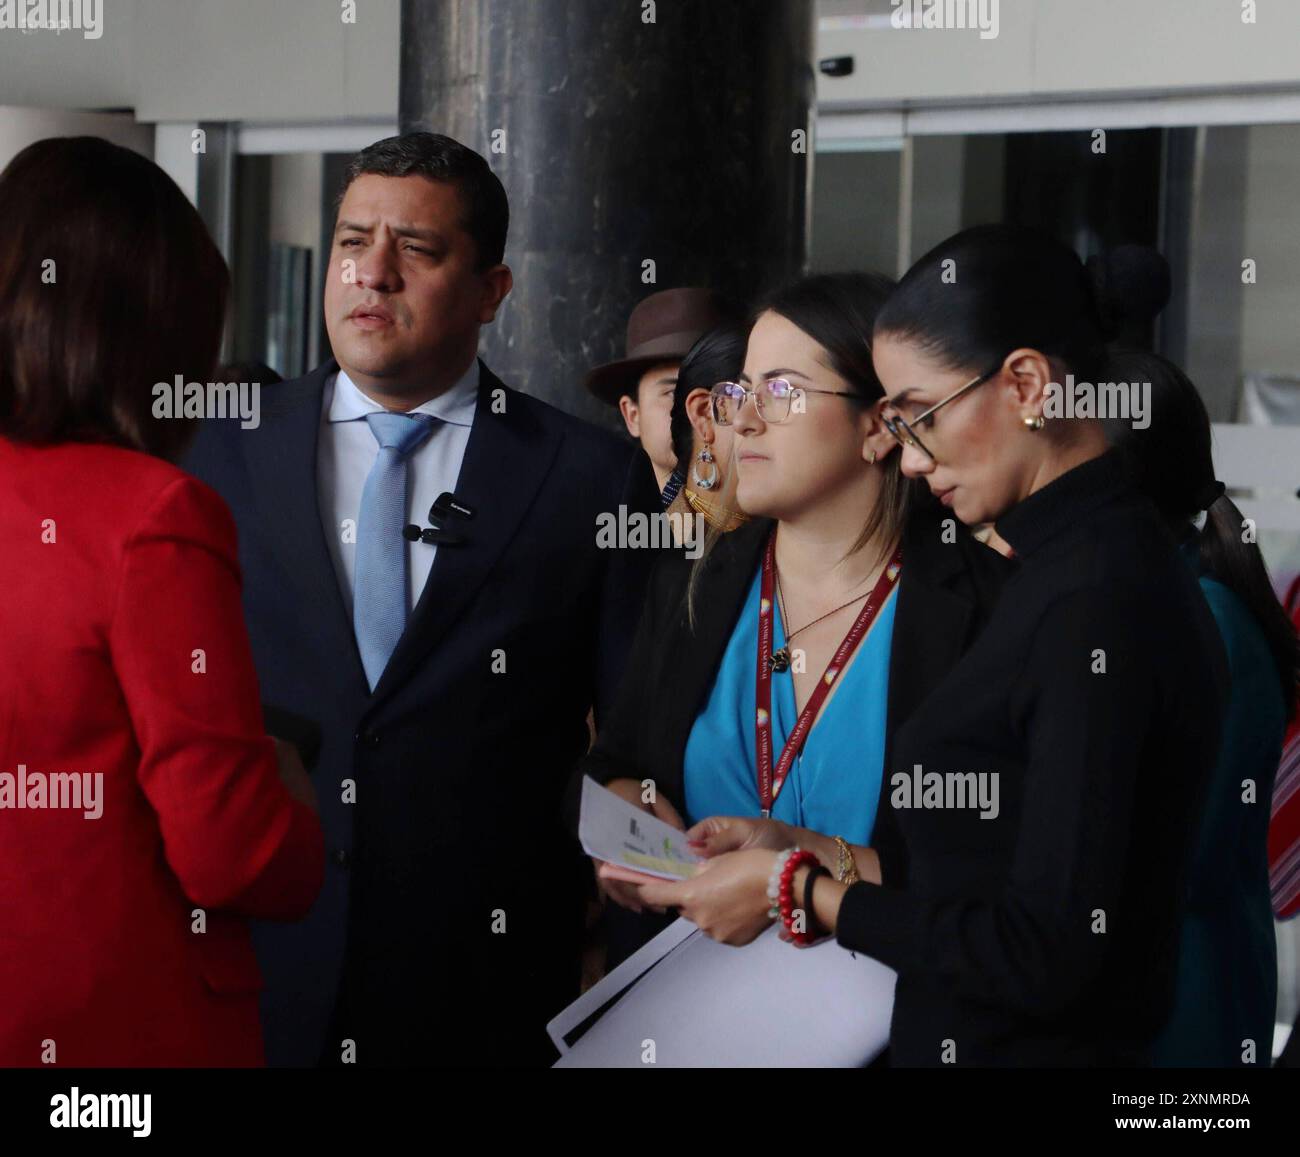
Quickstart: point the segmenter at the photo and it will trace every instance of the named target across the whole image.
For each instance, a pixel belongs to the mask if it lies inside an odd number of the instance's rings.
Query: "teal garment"
[[[1286,706],[1276,666],[1262,630],[1239,598],[1221,582],[1203,575],[1199,581],[1222,636],[1229,662],[1231,684],[1219,757],[1209,782],[1200,831],[1189,868],[1186,914],[1179,947],[1173,1014],[1154,1044],[1152,1058],[1157,1066],[1243,1067],[1243,1040],[1255,1041],[1255,1067],[1270,1066],[1277,983],[1275,932],[1270,897],[1266,843],[1273,784],[1285,728]],[[1195,540],[1182,546],[1183,558],[1200,571]],[[1254,780],[1254,803],[1243,802],[1243,780]]]
[[[772,810],[773,818],[830,835],[839,835],[852,844],[869,845],[880,791],[885,742],[888,675],[898,586],[885,602],[806,739],[802,755],[796,759]],[[712,815],[757,817],[761,812],[757,787],[755,730],[758,618],[761,570],[756,574],[718,670],[707,703],[697,717],[686,744],[683,768],[687,817],[691,824]],[[772,684],[772,730],[774,766],[797,718],[793,681],[789,674],[774,673]],[[778,608],[773,615],[775,648],[785,645],[785,629]]]

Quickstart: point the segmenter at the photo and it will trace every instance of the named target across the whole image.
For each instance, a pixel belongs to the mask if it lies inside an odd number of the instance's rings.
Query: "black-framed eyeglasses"
[[[904,446],[913,446],[919,449],[935,462],[935,456],[916,434],[916,430],[923,423],[930,420],[937,411],[997,375],[1002,370],[1002,361],[997,366],[967,383],[913,419],[910,423],[895,411],[891,414],[887,408],[882,414],[882,420],[892,435]]]
[[[720,382],[713,386],[710,395],[714,420],[720,426],[729,426],[733,424],[747,400],[752,398],[758,415],[767,423],[783,423],[794,410],[797,401],[808,393],[844,397],[861,401],[860,395],[847,391],[835,391],[795,385],[785,378],[765,379],[752,389],[736,382]]]

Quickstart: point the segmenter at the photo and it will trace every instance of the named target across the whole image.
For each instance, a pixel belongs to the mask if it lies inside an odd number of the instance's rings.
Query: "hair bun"
[[[1124,244],[1100,255],[1095,255],[1086,262],[1105,339],[1111,341],[1133,330],[1144,330],[1168,304],[1172,295],[1172,279],[1169,264],[1161,254],[1147,246]]]

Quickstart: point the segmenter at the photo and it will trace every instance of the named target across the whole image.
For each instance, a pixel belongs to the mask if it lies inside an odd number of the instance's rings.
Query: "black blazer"
[[[634,510],[657,511],[658,497],[647,459],[627,443],[506,386],[483,366],[477,412],[454,493],[477,511],[464,546],[442,546],[407,627],[374,693],[368,689],[326,538],[317,496],[316,454],[324,383],[338,366],[331,362],[304,378],[265,389],[260,427],[243,431],[236,422],[205,422],[186,466],[221,492],[237,519],[246,613],[263,699],[322,723],[323,743],[314,777],[329,858],[323,893],[305,922],[255,928],[255,939],[266,984],[263,1013],[270,1063],[313,1065],[323,1050],[337,1060],[342,1035],[357,1040],[357,1063],[515,1063],[551,1057],[544,1021],[576,994],[584,865],[560,823],[561,799],[574,762],[588,746],[588,708],[602,718],[627,656],[650,562],[647,552],[601,550],[596,518],[625,502]],[[344,801],[345,780],[355,782],[355,803]],[[330,1025],[344,973],[345,995]]]
[[[690,730],[707,697],[756,570],[772,523],[757,519],[725,536],[700,564],[704,568],[697,582],[695,629],[688,622],[684,597],[692,563],[679,554],[664,559],[655,570],[619,697],[591,752],[578,763],[567,801],[568,824],[575,831],[582,777],[588,775],[601,784],[620,777],[650,780],[681,811],[684,802],[683,757]],[[906,855],[886,795],[894,733],[972,643],[991,614],[1013,563],[979,542],[927,497],[920,498],[903,539],[904,562],[898,590],[890,661],[887,724],[881,798],[873,839],[887,887],[903,887],[907,878]]]
[[[1189,852],[1200,823],[1205,784],[1217,755],[1228,676],[1222,641],[1193,571],[1180,556],[1156,509],[1131,483],[1116,450],[1067,471],[1000,517],[996,526],[1020,560],[986,632],[894,737],[901,771],[920,763],[928,777],[976,773],[998,788],[998,805],[986,814],[946,793],[947,806],[912,806],[917,797],[900,790],[895,821],[908,839],[910,884],[904,893],[861,883],[847,890],[837,915],[838,942],[883,962],[898,972],[891,1029],[891,1063],[906,1066],[1126,1067],[1149,1062],[1150,1044],[1171,1009]]]

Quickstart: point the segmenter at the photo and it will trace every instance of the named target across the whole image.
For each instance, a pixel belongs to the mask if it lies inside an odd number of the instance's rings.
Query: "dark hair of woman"
[[[993,370],[1014,350],[1028,347],[1056,360],[1082,380],[1094,382],[1105,363],[1106,334],[1091,275],[1074,251],[1048,234],[1015,224],[981,225],[956,234],[929,252],[906,274],[876,319],[875,333],[910,342],[948,368],[979,373]]]
[[[0,252],[0,434],[25,443],[105,442],[175,460],[188,442],[194,420],[153,417],[155,384],[208,379],[219,355],[229,283],[226,265],[194,207],[170,178],[144,156],[96,137],[43,139],[18,153],[0,176],[0,219],[5,222],[8,240]]]
[[[672,445],[683,474],[687,473],[693,446],[694,433],[685,405],[688,395],[697,389],[708,391],[719,382],[736,380],[743,368],[748,330],[741,324],[725,324],[705,333],[690,349],[679,368],[670,419]]]
[[[976,373],[992,372],[1015,349],[1033,348],[1059,364],[1063,372],[1094,385],[1108,372],[1109,343],[1122,334],[1144,339],[1170,297],[1171,276],[1167,261],[1151,247],[1124,244],[1082,261],[1073,249],[1050,234],[1028,227],[1005,223],[972,227],[942,242],[911,268],[878,316],[875,333],[910,342],[948,368]],[[1078,428],[1074,423],[1054,422],[1045,427],[1045,436],[1069,440]]]
[[[1288,721],[1293,717],[1300,674],[1300,649],[1295,628],[1276,597],[1258,544],[1243,540],[1244,515],[1215,479],[1211,442],[1211,424],[1204,402],[1195,386],[1178,366],[1155,354],[1133,349],[1114,352],[1106,375],[1108,380],[1151,385],[1150,422],[1145,428],[1135,430],[1130,422],[1115,420],[1106,422],[1108,440],[1126,453],[1140,485],[1178,537],[1198,534],[1191,523],[1204,510],[1206,521],[1197,538],[1201,563],[1209,575],[1225,585],[1241,599],[1265,635],[1284,689]]]
[[[768,310],[778,314],[802,330],[826,351],[830,368],[844,380],[864,404],[872,404],[885,396],[872,362],[871,339],[882,307],[895,288],[893,281],[883,275],[864,271],[815,275],[781,288],[766,299],[755,312],[754,319]],[[853,550],[861,549],[879,532],[882,560],[902,535],[915,488],[900,472],[896,457],[882,473],[881,500],[870,513]]]
[[[717,382],[735,380],[743,370],[747,344],[748,326],[738,323],[720,325],[703,335],[688,352],[679,368],[670,420],[671,439],[678,465],[677,470],[683,480],[689,479],[695,434],[684,404],[690,393],[698,389],[711,390]],[[694,628],[698,607],[697,597],[700,568],[694,566],[684,594],[690,623]],[[701,518],[695,525],[704,527],[699,557],[708,557],[724,532],[708,524]],[[734,460],[727,465],[734,472]]]

